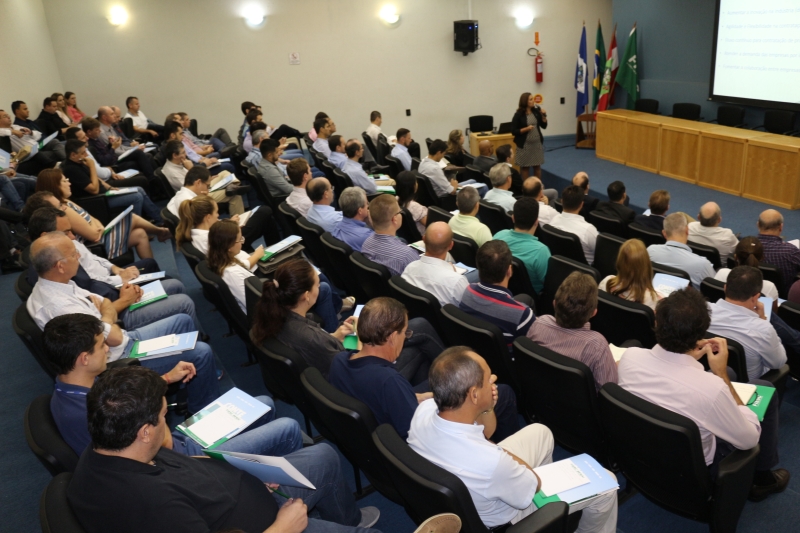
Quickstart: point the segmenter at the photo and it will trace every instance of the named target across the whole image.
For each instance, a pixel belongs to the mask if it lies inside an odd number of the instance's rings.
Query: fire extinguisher
[[[543,54],[538,53],[535,58],[535,71],[536,83],[543,83]]]

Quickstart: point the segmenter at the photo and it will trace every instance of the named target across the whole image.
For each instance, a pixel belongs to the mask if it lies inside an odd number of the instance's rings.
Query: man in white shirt
[[[370,115],[370,125],[366,129],[366,133],[372,140],[375,147],[377,147],[378,143],[379,135],[381,134],[382,116],[380,112],[376,111],[372,111]]]
[[[100,123],[100,132],[99,139],[108,144],[113,144],[116,139],[121,140],[114,150],[117,155],[121,155],[135,147],[144,151],[145,145],[141,144],[134,140],[130,140],[130,143],[126,145],[125,141],[121,138],[113,128],[113,126],[116,121],[116,115],[110,106],[101,106],[98,110],[97,119]]]
[[[410,131],[404,128],[397,129],[396,143],[391,152],[391,156],[396,158],[403,165],[403,169],[410,172],[412,165],[412,158],[409,152],[408,148],[412,141],[412,137]]]
[[[420,259],[409,264],[405,269],[402,276],[407,282],[430,293],[437,298],[442,306],[449,303],[458,306],[462,296],[469,284],[467,277],[459,273],[454,265],[446,261],[447,254],[453,246],[453,233],[448,224],[444,222],[436,222],[428,226],[423,238],[426,250]]]
[[[651,261],[685,271],[690,277],[692,286],[699,291],[703,279],[715,276],[715,272],[711,263],[704,257],[694,254],[688,244],[688,228],[686,219],[682,213],[673,213],[665,218],[662,233],[667,241],[665,245],[650,245],[647,249]]]
[[[598,231],[593,225],[589,223],[579,214],[583,206],[584,198],[584,191],[578,186],[572,185],[563,190],[562,196],[563,212],[552,219],[549,225],[569,233],[576,235],[580,240],[587,263],[592,264],[593,262]]]
[[[485,200],[501,207],[507,212],[513,211],[513,207],[516,200],[510,190],[512,182],[511,170],[505,163],[498,163],[492,167],[489,173],[491,182],[493,187],[492,190],[488,191],[484,197]]]
[[[440,199],[449,195],[456,195],[459,184],[457,180],[453,178],[449,179],[445,177],[445,174],[439,163],[442,159],[447,146],[445,142],[439,139],[435,139],[431,144],[429,148],[429,155],[421,161],[418,171],[429,178],[435,193]]]
[[[0,109],[0,137],[8,137],[10,146],[6,146],[8,152],[18,152],[26,147],[31,147],[42,140],[42,133],[35,129],[12,123],[11,115]],[[21,174],[36,176],[42,170],[54,166],[57,162],[65,159],[65,154],[63,146],[54,140],[35,154],[19,164],[17,169]]]
[[[163,127],[151,122],[140,109],[139,101],[137,97],[131,96],[126,99],[127,112],[124,118],[128,118],[132,119],[133,127],[135,132],[142,135],[148,135],[153,139],[158,139],[160,131],[163,131]]]
[[[492,528],[509,523],[515,524],[537,510],[532,503],[534,494],[540,489],[542,483],[532,468],[551,463],[554,441],[551,431],[542,424],[531,424],[496,444],[490,441],[496,426],[495,407],[497,403],[496,377],[482,357],[464,346],[447,348],[434,362],[429,370],[429,383],[434,397],[419,403],[411,422],[408,443],[412,449],[433,463],[459,477],[468,489],[478,514],[486,527]],[[594,498],[583,508],[578,533],[612,533],[616,532],[617,512],[616,491]]]
[[[326,158],[330,158],[331,152],[328,140],[335,133],[336,129],[335,123],[328,116],[315,120],[314,127],[317,133],[317,138],[312,145],[315,150]]]
[[[315,178],[308,183],[307,190],[308,196],[312,203],[307,213],[306,217],[308,221],[321,227],[328,232],[332,232],[336,228],[343,218],[343,213],[334,209],[331,205],[334,198],[334,192],[333,187],[326,178]]]
[[[696,243],[713,247],[717,249],[723,259],[733,253],[738,242],[737,238],[730,229],[721,227],[721,210],[718,204],[714,202],[708,202],[701,207],[698,216],[698,221],[688,223],[689,233],[689,240]]]
[[[313,204],[309,198],[307,192],[306,187],[308,183],[312,178],[312,173],[307,161],[300,158],[295,158],[286,167],[288,177],[293,186],[293,190],[286,199],[286,203],[297,211],[303,216],[307,216],[309,210]]]
[[[540,179],[534,176],[525,180],[522,187],[522,195],[525,197],[531,197],[537,200],[540,206],[538,219],[540,225],[550,224],[553,218],[559,214],[557,210],[549,205],[549,199],[544,193],[544,188]]]

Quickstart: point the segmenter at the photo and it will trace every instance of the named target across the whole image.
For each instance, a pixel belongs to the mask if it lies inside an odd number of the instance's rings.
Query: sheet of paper
[[[755,392],[757,388],[756,385],[745,383],[731,382],[734,389],[743,403],[747,405]]]
[[[214,410],[187,428],[200,440],[209,445],[237,430],[243,423],[240,416],[236,416],[236,409],[229,409],[230,404],[226,405],[217,405]]]
[[[676,290],[680,290],[688,287],[690,281],[679,277],[660,273],[656,273],[653,279],[654,290],[666,297]]]
[[[764,309],[764,313],[768,322],[771,318],[771,315],[773,307],[773,304],[775,300],[771,298],[766,296],[759,297],[759,302],[763,303]]]
[[[464,184],[459,187],[459,189],[463,189],[465,187],[480,188],[484,188],[488,186],[484,183],[473,183],[469,184]]]
[[[423,253],[425,252],[425,246],[424,241],[421,240],[416,242],[407,245]]]
[[[139,174],[139,171],[134,169],[130,169],[119,172],[117,172],[118,175],[123,177],[124,178],[128,178],[133,177]]]
[[[572,460],[568,459],[538,467],[533,469],[540,479],[542,484],[541,489],[545,496],[549,497],[585,484],[591,482],[588,477]]]
[[[139,353],[146,353],[175,346],[178,344],[178,335],[174,334],[143,341],[140,341],[138,349]]]
[[[789,243],[794,245],[796,247],[800,248],[800,239],[796,239],[788,241]]]
[[[106,191],[106,195],[111,196],[123,195],[128,194],[136,193],[138,191],[134,188],[121,188],[119,189]]]
[[[357,305],[355,311],[352,316],[356,317],[357,318],[359,317],[364,307],[364,305]]]
[[[316,490],[315,486],[283,457],[264,456],[234,452],[205,452],[210,455],[219,454],[232,465],[253,475],[266,483],[277,483],[283,485],[301,487]]]
[[[626,348],[622,348],[617,346],[612,343],[609,343],[609,347],[615,362],[619,362],[621,358],[623,353],[628,349]]]

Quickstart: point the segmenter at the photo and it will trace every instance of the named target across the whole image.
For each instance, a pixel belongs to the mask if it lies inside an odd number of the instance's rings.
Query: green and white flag
[[[633,109],[640,95],[638,72],[637,43],[636,25],[635,24],[629,36],[616,80],[617,84],[628,93],[627,105],[628,109]]]

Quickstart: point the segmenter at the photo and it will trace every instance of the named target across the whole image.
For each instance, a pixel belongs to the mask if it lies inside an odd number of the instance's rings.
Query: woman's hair
[[[66,106],[70,105],[66,102],[76,93],[68,91],[64,93],[65,101],[65,106]],[[73,107],[77,110],[82,113],[76,102],[76,105]]]
[[[66,200],[61,189],[61,183],[63,176],[61,169],[45,169],[38,174],[36,182],[36,192],[46,191],[51,193],[59,202],[64,203]]]
[[[735,260],[737,265],[742,266],[747,266],[758,267],[759,263],[763,260],[764,254],[763,245],[757,237],[748,236],[740,240],[734,251]]]
[[[627,292],[627,299],[643,304],[648,292],[652,299],[656,300],[657,296],[652,283],[653,271],[651,262],[645,246],[641,240],[631,238],[621,245],[616,262],[617,276],[613,277],[608,281],[606,289],[611,294],[622,297]]]
[[[463,135],[462,130],[456,129],[451,131],[448,137],[447,146],[445,153],[460,153],[462,150],[462,146],[459,141]]]
[[[518,108],[516,112],[526,114],[528,107],[528,103],[531,93],[527,92],[521,94],[518,104]]]
[[[411,201],[415,199],[416,176],[410,171],[401,171],[396,178],[395,190],[398,202],[401,208],[406,208]]]
[[[239,226],[236,222],[229,220],[220,220],[212,225],[209,231],[208,242],[209,247],[207,257],[208,264],[212,271],[221,276],[226,268],[230,265],[235,264],[247,268],[231,253],[230,248],[236,244],[239,234]]]
[[[273,281],[267,280],[264,284],[261,298],[257,304],[252,332],[253,339],[258,344],[262,343],[265,339],[273,337],[281,331],[288,315],[297,304],[301,296],[306,292],[312,290],[314,283],[314,270],[311,264],[303,259],[294,259],[281,264],[275,272]]]
[[[191,230],[200,224],[207,215],[213,214],[216,207],[216,202],[210,197],[206,195],[199,195],[191,199],[184,200],[179,207],[179,223],[176,230],[176,240],[178,246],[184,242],[189,242],[192,240],[191,235]]]
[[[57,101],[58,99],[58,97],[62,96],[63,98],[63,94],[59,93],[56,92],[51,95],[51,98]],[[64,100],[64,108],[66,108],[66,97]],[[59,109],[61,109],[60,107]]]

